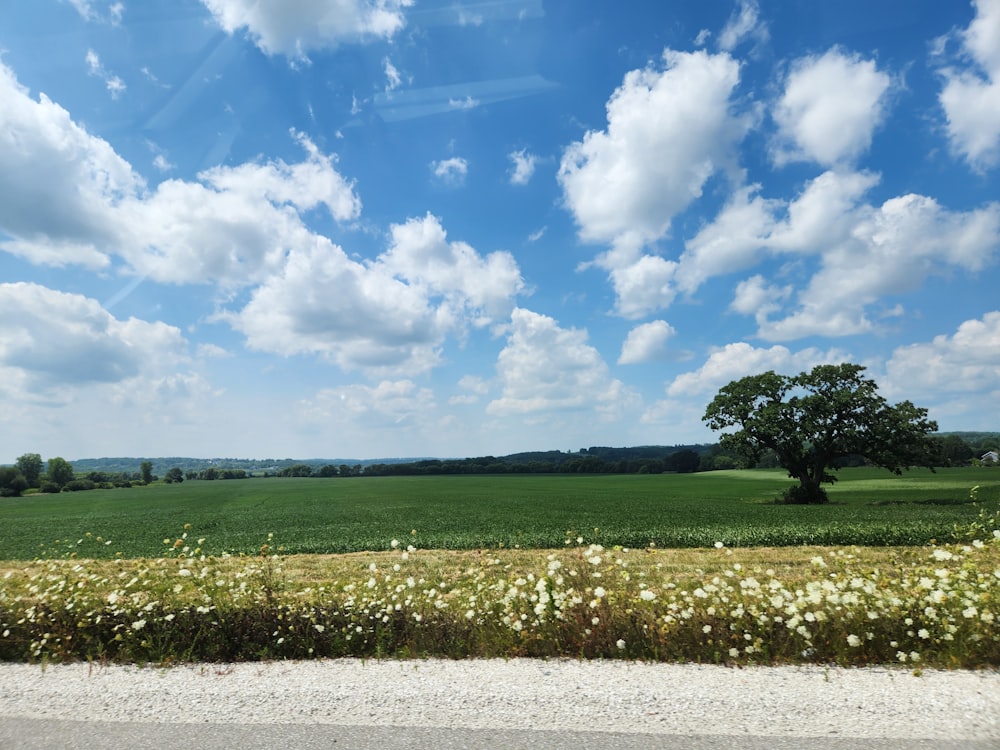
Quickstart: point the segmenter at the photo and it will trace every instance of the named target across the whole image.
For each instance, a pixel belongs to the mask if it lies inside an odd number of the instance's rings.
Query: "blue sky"
[[[605,2],[582,0],[39,0],[3,4],[0,38],[0,463],[29,451],[72,459],[104,455],[284,457],[472,456],[534,450],[715,441],[699,419],[718,388],[735,378],[770,369],[792,374],[826,362],[862,362],[887,398],[924,405],[943,430],[996,430],[1000,383],[1000,0]]]

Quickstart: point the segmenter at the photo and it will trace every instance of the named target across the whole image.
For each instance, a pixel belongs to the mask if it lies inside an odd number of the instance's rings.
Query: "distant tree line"
[[[206,481],[243,479],[253,476],[339,478],[369,476],[412,476],[466,474],[639,474],[684,473],[743,468],[779,468],[777,455],[765,451],[752,466],[717,443],[674,446],[592,447],[573,452],[551,451],[517,453],[501,457],[487,456],[459,459],[423,459],[411,461],[332,463],[283,460],[279,462],[238,461],[242,466],[210,465],[197,470],[181,468],[194,459],[171,459],[177,464],[165,470],[162,481],[169,484],[192,480]],[[44,493],[133,487],[160,481],[153,460],[141,460],[137,470],[80,469],[59,456],[44,461],[39,453],[25,453],[11,466],[0,466],[0,497],[16,497],[32,490]],[[948,467],[992,464],[982,456],[1000,450],[1000,433],[942,433],[931,437],[933,466]],[[837,468],[866,465],[863,456],[848,456],[838,460]],[[97,458],[78,462],[85,467],[99,466]],[[123,459],[114,459],[107,465],[119,467]],[[268,463],[268,469],[245,468]],[[218,459],[211,462],[222,464],[224,460]]]

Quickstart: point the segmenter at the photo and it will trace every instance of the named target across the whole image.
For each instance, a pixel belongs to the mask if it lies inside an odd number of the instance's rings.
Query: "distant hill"
[[[583,448],[579,452],[555,450],[551,451],[522,452],[498,457],[489,456],[463,459],[423,457],[362,459],[346,458],[272,459],[165,457],[110,457],[77,459],[70,462],[75,472],[82,475],[92,472],[118,473],[125,472],[139,472],[142,462],[151,461],[154,474],[162,476],[171,468],[177,467],[186,472],[200,472],[208,468],[225,469],[241,469],[249,473],[277,473],[288,467],[305,464],[316,470],[324,466],[377,467],[380,473],[393,473],[390,467],[401,464],[426,465],[473,462],[494,467],[498,464],[513,465],[539,465],[560,466],[571,460],[596,459],[608,463],[660,460],[681,450],[692,450],[701,454],[712,446],[699,444],[674,446],[600,447]]]
[[[374,464],[384,464],[401,463],[422,460],[417,458],[352,459],[348,458],[314,459],[273,459],[213,458],[209,459],[186,457],[104,457],[71,460],[74,471],[79,474],[94,472],[116,473],[125,472],[138,472],[143,461],[150,461],[153,466],[153,473],[161,476],[174,466],[185,472],[191,471],[198,472],[209,468],[226,469],[241,469],[248,472],[263,472],[274,473],[286,467],[303,464],[316,468],[328,465],[368,466]]]

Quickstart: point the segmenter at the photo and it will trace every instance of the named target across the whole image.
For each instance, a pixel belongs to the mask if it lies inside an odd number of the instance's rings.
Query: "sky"
[[[736,378],[771,370],[791,375],[824,363],[860,362],[888,400],[925,406],[942,430],[1000,430],[1000,0],[706,0],[702,2],[559,0],[7,0],[0,13],[0,464],[29,451],[51,456],[332,457],[464,457],[538,450],[715,442],[700,417],[719,388]]]

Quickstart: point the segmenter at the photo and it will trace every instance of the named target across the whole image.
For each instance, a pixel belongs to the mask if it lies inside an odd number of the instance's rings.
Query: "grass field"
[[[402,477],[346,479],[258,479],[188,483],[27,497],[0,501],[0,523],[5,532],[1,560],[64,556],[71,551],[86,557],[156,557],[164,552],[163,540],[190,523],[192,537],[205,537],[205,553],[255,553],[270,532],[285,553],[338,553],[385,549],[391,538],[405,539],[424,549],[555,548],[578,536],[610,546],[709,547],[719,540],[728,546],[849,545],[917,545],[949,539],[955,525],[972,521],[981,509],[970,501],[970,488],[980,485],[979,500],[995,503],[1000,495],[1000,471],[966,468],[909,472],[900,477],[868,468],[843,470],[826,506],[789,506],[773,504],[774,497],[791,482],[782,471],[737,471],[682,475],[484,476]]]
[[[1000,472],[965,469],[893,477],[866,470],[844,471],[828,506],[782,506],[771,501],[789,481],[776,471],[649,476],[537,476],[215,481],[21,498],[0,504],[4,536],[0,565],[0,660],[156,663],[331,657],[548,657],[613,658],[734,664],[898,664],[909,668],[1000,666]],[[354,551],[358,554],[299,554]]]

